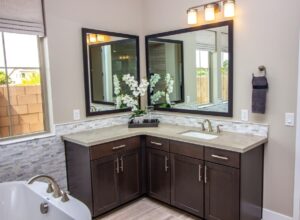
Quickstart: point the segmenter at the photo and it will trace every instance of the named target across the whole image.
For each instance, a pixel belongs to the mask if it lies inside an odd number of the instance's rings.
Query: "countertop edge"
[[[146,131],[138,131],[128,134],[120,135],[88,143],[88,144],[68,137],[68,135],[62,136],[62,140],[70,142],[81,145],[85,147],[90,147],[111,142],[132,137],[146,135],[151,136],[168,139],[181,142],[199,145],[206,147],[217,148],[217,149],[226,150],[239,153],[245,153],[259,146],[268,142],[268,138],[266,137],[259,141],[258,141],[251,145],[247,146],[246,145],[244,149],[238,149],[238,148],[211,143],[203,140],[202,143],[197,142],[192,140],[189,140],[172,136],[164,135],[160,135],[152,132]]]

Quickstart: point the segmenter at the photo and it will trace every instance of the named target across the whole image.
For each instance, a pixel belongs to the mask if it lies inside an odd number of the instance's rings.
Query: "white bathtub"
[[[0,220],[69,220],[91,220],[91,215],[89,210],[83,203],[71,196],[69,196],[70,200],[64,203],[60,201],[61,197],[56,199],[46,192],[47,187],[47,183],[37,182],[29,185],[25,182],[14,182],[0,183]],[[48,205],[48,214],[42,214],[40,210],[40,204],[46,202]]]

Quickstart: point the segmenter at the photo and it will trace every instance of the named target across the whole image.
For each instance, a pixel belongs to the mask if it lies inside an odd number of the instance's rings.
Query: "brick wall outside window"
[[[11,123],[9,119],[9,109],[7,97],[8,97],[7,92],[6,86],[0,86],[0,138],[6,137],[10,136],[9,131],[11,126],[12,136],[44,131],[43,110],[42,104],[41,87],[40,85],[28,86],[16,86],[10,85],[9,88],[11,107],[10,106]],[[9,124],[12,123],[12,125]]]

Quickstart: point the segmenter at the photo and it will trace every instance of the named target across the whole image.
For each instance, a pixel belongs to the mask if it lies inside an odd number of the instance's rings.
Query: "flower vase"
[[[143,116],[137,116],[133,118],[133,122],[137,124],[139,124],[143,123],[144,118],[144,114]]]

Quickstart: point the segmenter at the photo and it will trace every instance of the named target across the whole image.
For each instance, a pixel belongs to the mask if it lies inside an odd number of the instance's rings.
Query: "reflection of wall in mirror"
[[[94,105],[93,109],[103,109],[107,110],[112,108],[111,106],[103,107],[106,103],[112,105],[115,101],[113,90],[113,75],[116,74],[121,81],[123,75],[129,73],[136,77],[137,75],[137,68],[136,64],[137,62],[136,45],[136,41],[131,39],[126,39],[117,37],[111,37],[111,42],[100,43],[89,45],[88,50],[89,61],[88,63],[89,67],[90,87],[90,102]],[[97,105],[101,104],[100,107]],[[124,88],[125,90],[128,88]]]
[[[184,76],[185,86],[184,84],[185,92],[185,100],[184,107],[188,106],[190,104],[194,109],[196,104],[200,109],[203,104],[203,109],[208,109],[206,105],[210,103],[219,106],[221,102],[228,100],[228,75],[222,74],[222,64],[228,57],[228,42],[227,27],[222,27],[209,30],[203,30],[164,37],[169,39],[180,40],[184,41]],[[209,73],[208,75],[198,76],[196,72],[197,67],[199,64],[199,60],[197,63],[196,54],[196,50],[207,52],[208,69]],[[228,73],[228,68],[226,72]]]

